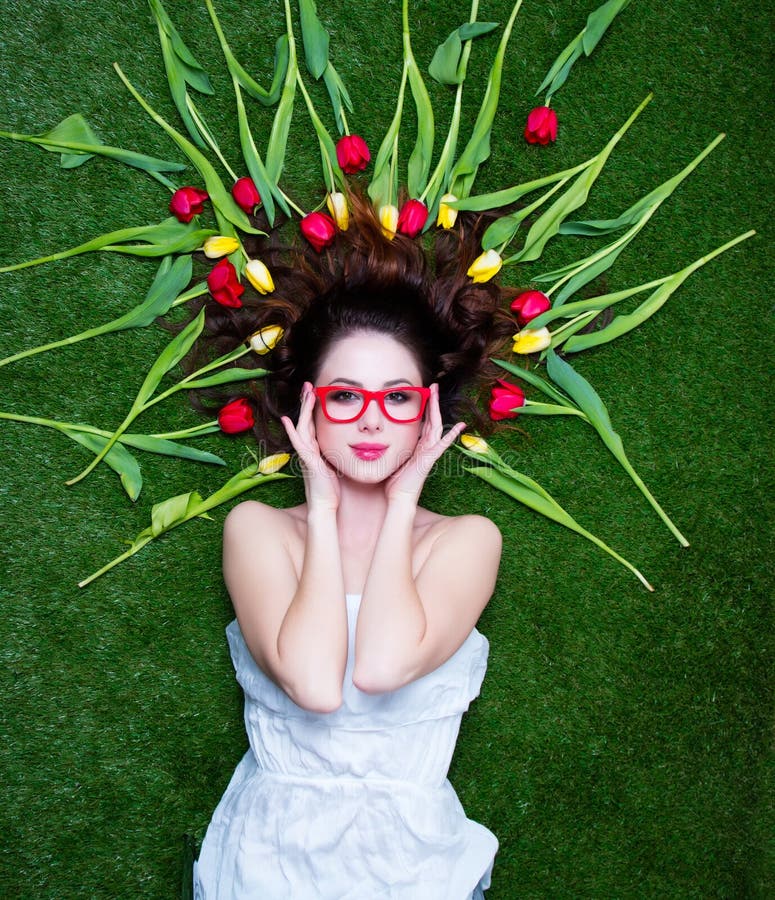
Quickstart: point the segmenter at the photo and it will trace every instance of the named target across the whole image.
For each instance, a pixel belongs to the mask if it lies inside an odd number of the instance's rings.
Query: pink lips
[[[381,457],[387,449],[387,445],[371,443],[362,443],[351,446],[354,452],[357,457],[364,460],[375,460]]]

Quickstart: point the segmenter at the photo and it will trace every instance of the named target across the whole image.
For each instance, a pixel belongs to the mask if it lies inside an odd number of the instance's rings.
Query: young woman
[[[203,898],[283,898],[467,900],[487,888],[498,841],[486,828],[467,819],[446,776],[463,712],[477,695],[485,672],[488,642],[474,627],[495,586],[502,537],[493,522],[479,515],[441,516],[419,505],[422,488],[432,468],[466,426],[461,421],[444,431],[465,387],[485,365],[488,352],[512,327],[500,318],[497,289],[469,283],[464,245],[439,251],[433,274],[419,244],[402,238],[388,243],[365,206],[356,207],[356,222],[336,253],[321,261],[316,274],[302,264],[270,304],[258,303],[245,330],[283,314],[287,334],[269,362],[273,370],[258,401],[265,423],[278,416],[303,469],[306,502],[287,510],[248,500],[229,513],[224,530],[224,577],[237,615],[227,633],[238,680],[245,692],[245,719],[250,745],[213,816],[196,866],[194,895]]]

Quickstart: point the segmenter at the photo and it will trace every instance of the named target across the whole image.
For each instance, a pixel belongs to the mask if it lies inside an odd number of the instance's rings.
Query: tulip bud
[[[338,228],[342,231],[346,231],[349,226],[349,210],[345,195],[341,192],[334,192],[327,195],[326,202],[327,207]]]
[[[426,206],[422,201],[414,199],[410,199],[403,206],[400,212],[397,222],[397,228],[398,232],[411,238],[416,237],[422,230],[428,218],[428,210]]]
[[[315,250],[319,253],[333,242],[336,235],[336,225],[332,218],[322,212],[313,212],[303,217],[300,226],[302,233]]]
[[[460,441],[463,446],[472,452],[479,454],[486,454],[489,450],[489,446],[485,440],[480,437],[470,434],[465,433],[460,435]]]
[[[450,202],[458,201],[454,194],[446,193],[441,198],[436,224],[446,229],[452,228],[456,221],[458,214],[458,210],[446,205]]]
[[[390,240],[394,239],[397,229],[399,216],[399,212],[396,206],[391,204],[386,204],[379,209],[378,217],[381,225],[383,234]]]
[[[231,192],[234,199],[237,204],[246,214],[251,215],[255,212],[256,207],[261,204],[261,197],[252,178],[246,176],[237,180],[232,187]]]
[[[270,351],[280,340],[285,332],[281,326],[273,325],[263,328],[249,337],[248,342],[252,350],[258,354],[263,355]]]
[[[495,421],[511,418],[515,418],[518,414],[518,409],[525,405],[525,395],[520,387],[502,379],[496,379],[498,385],[492,388],[489,410],[490,418]]]
[[[203,202],[209,199],[209,195],[206,191],[190,186],[185,186],[175,191],[171,199],[169,206],[170,210],[180,222],[188,224],[194,216],[203,212]]]
[[[557,113],[548,106],[540,106],[533,109],[528,116],[525,129],[524,136],[528,143],[534,144],[545,145],[556,140],[557,132]]]
[[[203,249],[204,253],[207,258],[214,259],[229,255],[239,248],[239,241],[235,238],[228,236],[217,235],[209,238],[204,242]]]
[[[523,326],[526,325],[533,319],[545,312],[551,308],[551,302],[547,295],[540,291],[536,290],[532,290],[524,292],[514,299],[510,306],[511,310],[516,313],[519,324]]]
[[[352,174],[364,170],[370,160],[370,152],[366,143],[360,136],[352,134],[341,137],[337,143],[336,150],[337,160],[340,167],[345,173]]]
[[[262,459],[258,465],[258,471],[262,474],[267,475],[272,474],[280,470],[290,460],[290,454],[285,452],[270,455]]]
[[[218,424],[223,432],[229,434],[237,434],[252,428],[255,422],[253,410],[248,400],[244,398],[239,398],[223,406],[218,413]]]
[[[238,279],[236,269],[228,259],[224,258],[214,266],[207,278],[208,289],[215,300],[220,304],[227,307],[238,308],[242,306],[240,298],[245,289]]]
[[[275,287],[271,274],[265,264],[261,260],[253,259],[248,261],[245,267],[245,274],[249,282],[259,293],[264,294],[270,293],[274,291]]]
[[[475,283],[481,283],[489,280],[496,275],[502,266],[503,262],[499,253],[493,249],[490,249],[481,254],[472,264],[467,271],[467,275],[471,277]]]
[[[552,336],[547,327],[537,329],[533,329],[525,328],[514,336],[513,352],[520,354],[528,354],[542,351],[550,346],[552,340]]]

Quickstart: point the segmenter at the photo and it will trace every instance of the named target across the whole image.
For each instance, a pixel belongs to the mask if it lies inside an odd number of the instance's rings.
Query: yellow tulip
[[[497,251],[491,249],[482,253],[472,264],[467,271],[467,275],[471,277],[475,283],[481,283],[490,280],[501,269],[503,262],[501,256]]]
[[[274,454],[266,457],[261,460],[258,465],[258,471],[262,474],[267,475],[272,474],[280,470],[290,459],[290,454],[284,452]]]
[[[472,452],[480,454],[486,454],[489,450],[489,446],[485,440],[475,435],[463,433],[460,437],[460,442],[464,447]]]
[[[248,261],[245,267],[245,274],[251,284],[259,293],[264,294],[270,293],[274,291],[275,287],[271,274],[265,264],[261,260],[253,259]]]
[[[251,335],[248,342],[252,350],[257,353],[262,355],[270,351],[281,339],[284,333],[283,327],[275,325],[265,327]]]
[[[541,351],[549,347],[552,340],[552,336],[547,327],[536,329],[525,328],[514,336],[513,352],[520,354],[528,354]]]
[[[349,226],[349,210],[345,196],[342,192],[334,192],[327,195],[326,202],[327,207],[338,228],[342,231],[346,231]]]
[[[392,240],[395,236],[397,230],[399,214],[398,208],[394,205],[390,204],[386,204],[379,209],[379,218],[382,228],[383,233],[388,239]]]
[[[209,238],[204,242],[203,249],[206,257],[213,259],[217,259],[230,254],[239,248],[239,241],[235,238],[229,236],[217,235]]]
[[[450,202],[454,202],[458,199],[454,194],[446,193],[441,198],[436,225],[450,230],[454,225],[458,214],[458,210],[446,205]]]

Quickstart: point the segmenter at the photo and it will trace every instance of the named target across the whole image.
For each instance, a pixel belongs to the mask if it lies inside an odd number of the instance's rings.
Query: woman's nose
[[[373,398],[367,401],[366,407],[360,418],[359,423],[362,430],[381,430],[383,426],[383,422],[384,418],[376,398]]]

